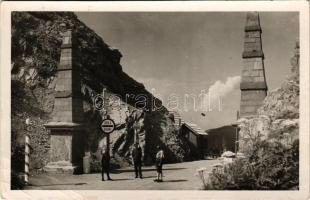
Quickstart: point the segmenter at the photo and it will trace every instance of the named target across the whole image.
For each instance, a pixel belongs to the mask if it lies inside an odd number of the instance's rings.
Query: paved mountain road
[[[203,167],[210,171],[213,165],[219,162],[218,160],[200,160],[202,161],[184,162],[185,163],[168,164],[164,165],[163,171],[164,181],[160,183],[152,181],[156,178],[156,170],[152,167],[143,167],[143,179],[134,179],[134,172],[132,168],[124,168],[116,170],[111,173],[111,177],[114,181],[101,181],[101,173],[76,175],[62,174],[39,174],[30,177],[30,185],[24,189],[47,190],[196,190],[201,188],[201,182],[197,176],[195,176],[197,169]]]

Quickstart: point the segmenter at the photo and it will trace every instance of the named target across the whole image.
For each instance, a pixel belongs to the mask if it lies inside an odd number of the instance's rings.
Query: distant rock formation
[[[68,12],[12,12],[12,64],[11,68],[12,80],[12,143],[18,145],[19,141],[23,134],[25,118],[30,117],[33,122],[30,138],[32,147],[30,162],[31,169],[40,169],[48,162],[49,144],[49,136],[43,125],[49,121],[54,107],[56,72],[60,57],[60,50],[63,33],[69,29],[75,34],[80,54],[76,57],[82,70],[81,75],[83,102],[84,121],[87,126],[87,144],[85,148],[92,155],[92,169],[96,170],[99,164],[100,156],[98,147],[104,143],[104,137],[99,128],[102,118],[102,113],[93,108],[93,95],[101,94],[103,89],[106,89],[107,97],[111,102],[116,94],[122,100],[109,111],[112,118],[116,121],[117,129],[111,136],[111,143],[112,161],[115,166],[124,166],[130,164],[130,150],[133,144],[133,124],[138,124],[138,133],[140,142],[142,146],[145,164],[150,164],[154,161],[154,157],[157,145],[162,145],[166,153],[166,162],[179,162],[188,159],[189,152],[186,142],[179,134],[174,125],[166,108],[154,111],[150,110],[152,104],[160,105],[161,101],[146,90],[143,84],[139,83],[122,71],[120,61],[122,54],[117,50],[110,47],[93,31],[80,21],[74,13]],[[142,108],[135,98],[126,98],[127,93],[134,96],[141,95],[147,97],[147,108]]]

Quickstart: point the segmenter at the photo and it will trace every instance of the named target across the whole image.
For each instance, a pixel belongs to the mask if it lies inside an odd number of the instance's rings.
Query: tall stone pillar
[[[43,167],[46,172],[65,173],[79,173],[82,169],[82,159],[84,151],[83,146],[83,102],[81,98],[81,86],[79,65],[77,65],[76,46],[74,38],[71,31],[67,31],[64,36],[61,48],[61,53],[60,62],[57,71],[57,77],[55,91],[55,100],[52,121],[46,124],[45,127],[50,130],[50,143],[51,147],[50,154],[50,161],[47,166]]]
[[[251,118],[257,114],[257,109],[261,106],[263,101],[267,94],[267,87],[264,68],[264,56],[262,48],[261,34],[262,32],[260,24],[259,15],[257,12],[249,12],[246,16],[245,36],[244,41],[244,51],[242,55],[243,59],[242,79],[240,84],[241,94],[240,113],[240,117]]]

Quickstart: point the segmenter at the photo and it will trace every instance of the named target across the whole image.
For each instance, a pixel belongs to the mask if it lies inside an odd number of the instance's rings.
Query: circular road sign
[[[111,119],[107,119],[103,120],[103,121],[101,125],[101,128],[104,133],[108,134],[113,132],[115,128],[115,124],[113,120]]]

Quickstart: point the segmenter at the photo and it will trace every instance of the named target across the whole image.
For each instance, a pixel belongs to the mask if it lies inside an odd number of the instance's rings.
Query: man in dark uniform
[[[108,152],[105,148],[102,148],[102,158],[101,162],[102,166],[102,181],[104,181],[104,172],[105,172],[107,176],[107,180],[113,180],[110,177],[109,173],[110,167],[110,156]]]
[[[132,158],[134,166],[135,172],[135,178],[138,178],[138,174],[141,179],[142,179],[142,150],[139,144],[137,142],[134,146],[133,150],[132,151]]]

